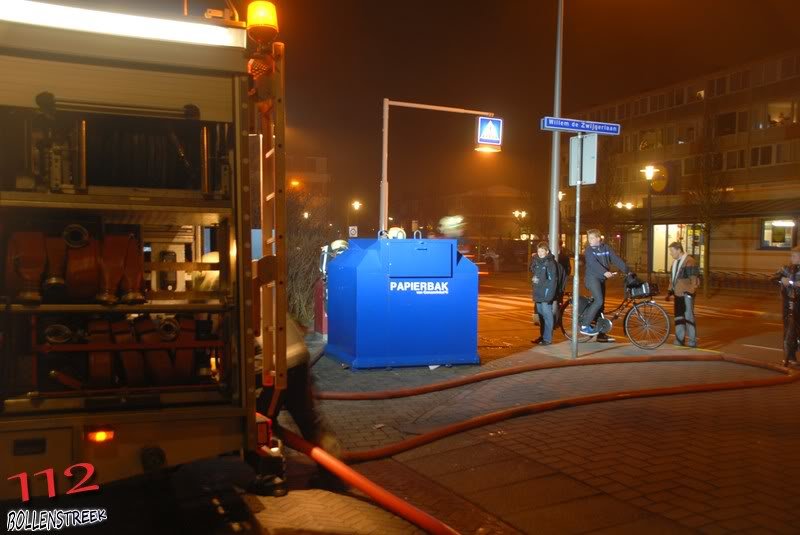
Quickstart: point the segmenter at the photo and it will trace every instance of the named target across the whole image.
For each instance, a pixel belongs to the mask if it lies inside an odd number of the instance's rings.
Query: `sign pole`
[[[580,222],[580,198],[582,178],[582,172],[579,172],[576,184],[575,226],[574,247],[574,260],[573,281],[572,304],[571,348],[571,358],[576,360],[578,353],[578,328],[580,311],[579,278],[579,274]],[[582,155],[583,151],[582,146],[582,134],[578,133],[580,151],[579,164],[578,169],[582,169]]]
[[[389,114],[391,106],[436,111],[484,116],[490,118],[494,118],[494,113],[476,110],[424,104],[400,101],[395,101],[384,97],[383,102],[382,158],[379,206],[379,231],[383,231],[388,230],[389,205],[388,160],[389,152],[388,148],[389,136]],[[501,143],[499,139],[494,145],[500,146]]]
[[[379,231],[384,230],[388,230],[388,200],[389,196],[388,187],[388,146],[389,124],[389,110],[390,100],[384,97],[383,102],[383,119],[382,142],[382,161],[379,206]]]
[[[578,135],[570,139],[570,163],[569,184],[576,186],[574,260],[573,290],[572,295],[573,316],[571,330],[572,335],[571,344],[571,358],[576,360],[578,352],[578,324],[580,304],[579,285],[580,249],[580,192],[582,183],[589,185],[595,184],[597,180],[597,163],[598,135],[618,135],[622,132],[619,124],[546,116],[541,119],[540,126],[541,130],[574,132]]]

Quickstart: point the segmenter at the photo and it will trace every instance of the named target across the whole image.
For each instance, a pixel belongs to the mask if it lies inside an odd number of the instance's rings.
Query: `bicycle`
[[[631,342],[639,348],[651,350],[660,346],[669,338],[671,326],[668,313],[652,299],[658,292],[658,285],[654,283],[641,282],[636,279],[634,274],[628,274],[629,281],[625,285],[625,295],[621,304],[609,313],[601,313],[595,324],[598,331],[603,334],[610,332],[613,324],[627,309],[623,322],[624,333]],[[561,309],[559,320],[561,329],[567,339],[571,341],[572,317],[574,309],[571,294],[565,293],[566,302]],[[585,310],[593,301],[592,297],[579,296],[580,311]],[[578,342],[585,342],[590,340],[594,337],[578,332]]]

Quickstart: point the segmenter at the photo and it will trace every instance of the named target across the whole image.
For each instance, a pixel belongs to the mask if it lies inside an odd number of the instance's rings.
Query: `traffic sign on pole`
[[[569,182],[569,186],[576,186],[579,180],[584,185],[588,185],[595,184],[597,180],[597,162],[598,140],[597,134],[580,135],[570,138]]]
[[[496,145],[498,146],[502,144],[502,119],[495,117],[487,117],[481,116],[477,118],[477,143],[480,145]]]
[[[610,123],[590,121],[584,121],[575,119],[551,117],[547,116],[541,119],[540,126],[541,130],[562,131],[580,133],[610,135],[619,135],[621,131],[620,125],[615,123]]]

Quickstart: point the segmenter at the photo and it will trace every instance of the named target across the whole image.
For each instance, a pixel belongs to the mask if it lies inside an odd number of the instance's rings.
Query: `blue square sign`
[[[493,117],[482,117],[478,117],[477,130],[477,144],[495,145],[500,146],[502,143],[502,119]]]

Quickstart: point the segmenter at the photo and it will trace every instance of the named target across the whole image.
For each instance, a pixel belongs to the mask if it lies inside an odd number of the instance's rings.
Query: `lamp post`
[[[557,198],[560,182],[559,168],[560,164],[560,131],[554,131],[552,136],[551,157],[550,195],[549,212],[549,238],[553,252],[556,256],[560,248],[559,236],[560,212]],[[563,38],[563,18],[564,4],[563,0],[558,0],[558,11],[556,41],[555,76],[554,85],[554,94],[553,117],[560,117],[561,113],[562,54]]]
[[[351,204],[350,206],[352,207],[353,211],[358,212],[363,205],[360,201],[356,200],[354,200]],[[347,226],[349,227],[351,224],[351,212],[349,209],[347,212]]]
[[[640,170],[644,175],[647,181],[648,195],[647,199],[648,209],[648,219],[647,236],[648,246],[647,269],[648,282],[651,282],[651,275],[653,268],[653,258],[654,252],[653,241],[654,237],[652,221],[652,181],[658,171],[654,165],[647,165],[645,168]]]
[[[522,220],[527,217],[527,212],[525,211],[516,210],[511,213],[516,219],[518,226],[518,234],[521,235],[522,233]],[[531,255],[531,240],[529,236],[530,232],[526,232],[527,249],[527,253],[526,262],[529,263]]]

